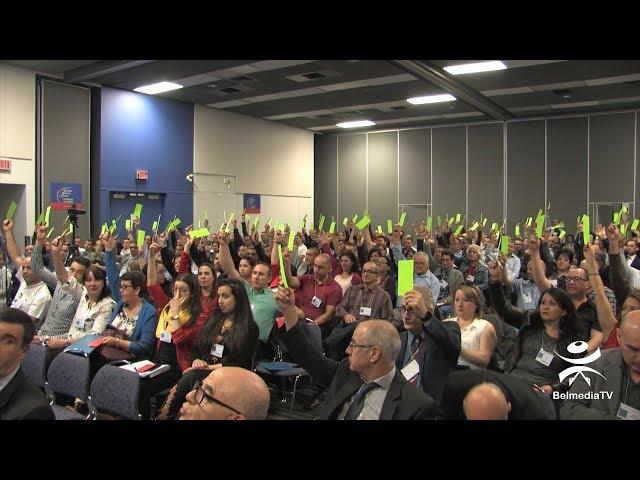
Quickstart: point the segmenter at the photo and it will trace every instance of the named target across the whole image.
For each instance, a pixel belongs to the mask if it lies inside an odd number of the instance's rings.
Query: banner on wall
[[[51,182],[51,205],[53,210],[66,210],[71,207],[71,205],[75,203],[78,208],[83,209],[82,200],[82,184],[78,183],[73,183],[63,182],[65,183]]]
[[[260,214],[260,194],[243,194],[244,199],[243,206],[247,213],[252,214]]]

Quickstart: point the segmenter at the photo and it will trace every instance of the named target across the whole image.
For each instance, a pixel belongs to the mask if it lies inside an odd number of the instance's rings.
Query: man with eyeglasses
[[[379,272],[377,264],[372,261],[364,263],[362,274],[362,284],[352,285],[347,291],[341,302],[337,307],[335,317],[338,323],[329,336],[325,339],[324,344],[326,355],[335,360],[342,360],[345,356],[345,350],[358,322],[372,318],[393,320],[393,308],[388,294],[378,284]]]
[[[449,375],[456,368],[461,347],[461,336],[459,324],[453,319],[442,321],[433,303],[427,290],[423,287],[415,286],[413,291],[408,292],[404,297],[402,307],[402,318],[405,331],[400,334],[401,344],[401,349],[396,361],[396,366],[408,381],[437,401],[441,401],[442,394]]]
[[[187,394],[186,400],[180,411],[180,420],[265,420],[268,411],[270,400],[270,395],[267,385],[259,376],[248,370],[237,367],[230,367],[226,366],[212,371],[202,382],[198,381],[191,392]]]
[[[349,358],[339,362],[328,358],[312,348],[302,327],[298,326],[293,290],[280,286],[276,295],[276,300],[285,318],[286,331],[281,337],[295,362],[308,371],[316,383],[322,386],[328,386],[326,399],[320,418],[326,420],[400,420],[433,419],[436,414],[436,404],[432,398],[408,383],[394,365],[401,346],[399,335],[393,324],[385,320],[366,320],[358,323],[346,352]]]

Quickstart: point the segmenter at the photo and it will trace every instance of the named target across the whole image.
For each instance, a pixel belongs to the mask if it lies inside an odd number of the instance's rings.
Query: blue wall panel
[[[185,178],[193,169],[194,106],[189,104],[111,88],[102,88],[101,95],[100,189],[100,222],[104,223],[115,217],[110,210],[109,192],[144,192],[165,194],[163,220],[176,215],[190,224],[193,217],[193,195],[192,184]],[[137,169],[149,170],[149,180],[145,183],[135,183],[135,173]],[[155,220],[146,216],[143,208],[143,227]]]

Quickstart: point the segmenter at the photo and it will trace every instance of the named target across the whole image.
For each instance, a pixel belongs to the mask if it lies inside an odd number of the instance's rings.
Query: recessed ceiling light
[[[499,61],[487,61],[483,62],[473,63],[467,64],[447,66],[443,69],[453,75],[459,75],[463,74],[483,72],[508,69],[507,67],[503,62]]]
[[[416,105],[434,103],[446,102],[450,101],[454,101],[457,99],[453,95],[447,94],[442,94],[438,95],[434,95],[418,97],[415,97],[407,99],[407,102]]]
[[[353,128],[371,126],[375,125],[375,123],[371,121],[367,120],[360,120],[358,121],[343,122],[335,125],[342,128]]]
[[[140,93],[151,94],[151,95],[165,92],[183,88],[183,86],[175,83],[167,82],[161,82],[152,84],[136,88],[133,90]]]

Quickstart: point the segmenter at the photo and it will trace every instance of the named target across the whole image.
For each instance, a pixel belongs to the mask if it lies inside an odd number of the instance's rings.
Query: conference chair
[[[88,356],[69,353],[65,352],[61,352],[56,356],[51,364],[47,373],[47,382],[53,398],[52,407],[57,420],[83,420],[92,418],[92,406],[91,399],[89,395],[90,375],[90,364]],[[74,398],[78,398],[89,405],[89,414],[85,416],[75,411],[57,404],[55,404],[55,394],[65,395]]]
[[[139,408],[138,404],[140,384],[140,378],[138,374],[111,364],[107,364],[100,369],[96,374],[91,384],[90,393],[93,404],[96,410],[114,415],[131,420],[141,420],[142,416],[139,412]]]

